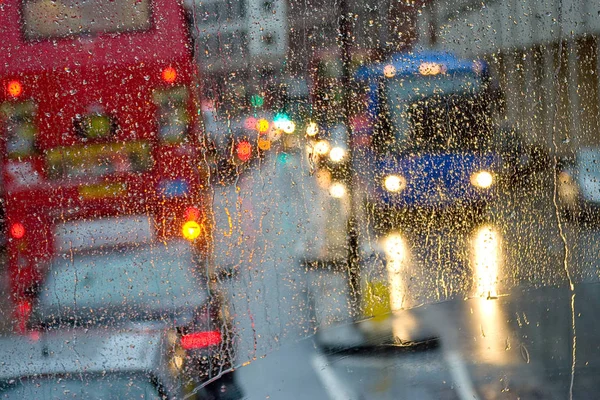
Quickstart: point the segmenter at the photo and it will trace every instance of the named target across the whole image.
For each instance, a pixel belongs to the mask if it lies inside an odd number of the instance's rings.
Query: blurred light
[[[384,240],[383,245],[386,255],[389,260],[401,261],[405,260],[406,256],[406,248],[404,240],[400,233],[395,232],[389,234]]]
[[[166,67],[162,72],[162,78],[165,82],[170,83],[176,82],[175,81],[177,77],[177,71],[172,67]]]
[[[290,134],[294,133],[296,128],[296,124],[292,121],[287,121],[287,122],[283,124],[282,129],[285,133]]]
[[[200,211],[198,208],[191,206],[186,209],[185,214],[185,219],[188,221],[196,221],[199,219],[200,215]]]
[[[346,156],[346,151],[344,148],[338,147],[336,146],[331,149],[329,153],[329,158],[334,162],[341,162]]]
[[[281,164],[285,164],[289,161],[289,157],[288,154],[284,153],[280,153],[278,156],[278,160]]]
[[[250,101],[251,105],[258,108],[263,106],[264,104],[264,99],[261,95],[255,94],[251,96]]]
[[[7,82],[6,90],[9,95],[13,97],[19,97],[22,93],[22,89],[23,91],[22,85],[19,81],[15,80],[14,80]]]
[[[259,138],[258,141],[258,146],[260,150],[266,151],[270,149],[271,147],[271,141],[268,139]]]
[[[175,355],[173,358],[173,365],[180,371],[183,366],[184,358],[178,355]]]
[[[329,192],[332,197],[335,198],[343,198],[346,194],[346,188],[344,184],[340,182],[333,182],[329,188]]]
[[[221,333],[218,331],[208,331],[204,332],[199,332],[183,335],[181,339],[181,345],[183,349],[188,350],[198,349],[220,344],[221,342]]]
[[[385,66],[383,71],[386,78],[391,78],[395,76],[396,74],[396,69],[393,65],[389,64]]]
[[[252,145],[247,141],[242,141],[238,143],[236,151],[237,157],[243,162],[249,161],[252,155]]]
[[[266,133],[269,129],[269,122],[265,119],[259,119],[256,123],[256,127],[255,129],[260,133]]]
[[[569,204],[573,204],[577,201],[579,194],[579,190],[578,186],[575,181],[570,174],[566,171],[561,171],[558,176],[558,195],[562,202]]]
[[[493,176],[490,172],[484,170],[473,173],[470,178],[471,184],[475,186],[483,189],[488,188],[492,185],[494,181]]]
[[[331,173],[329,170],[325,169],[318,169],[315,175],[317,182],[318,186],[323,189],[327,189],[330,187],[331,183]]]
[[[257,119],[253,117],[249,117],[245,119],[244,123],[244,127],[249,130],[253,130],[257,129]]]
[[[184,238],[191,241],[192,240],[196,239],[200,234],[201,229],[199,224],[195,221],[187,221],[183,226],[182,230],[182,234]]]
[[[330,148],[330,143],[326,140],[320,140],[315,143],[314,148],[314,152],[318,155],[325,155],[329,152]]]
[[[392,174],[385,177],[384,180],[384,187],[387,191],[396,193],[402,191],[406,186],[406,179],[401,176]]]
[[[445,68],[446,67],[441,64],[433,62],[424,62],[419,65],[419,72],[420,74],[425,76],[430,75],[437,75],[441,73],[445,72]]]
[[[475,277],[475,295],[488,298],[497,296],[498,275],[501,259],[501,238],[499,233],[492,225],[485,225],[480,227],[476,230],[472,240],[473,252],[473,258]]]
[[[12,238],[16,239],[20,239],[24,237],[25,231],[23,224],[19,223],[15,223],[11,225],[10,230],[10,234]]]
[[[307,125],[306,130],[306,134],[309,136],[314,136],[319,133],[319,128],[316,122],[311,122]]]

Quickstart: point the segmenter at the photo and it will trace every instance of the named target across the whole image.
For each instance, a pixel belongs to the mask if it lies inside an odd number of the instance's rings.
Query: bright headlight
[[[330,150],[330,145],[328,141],[326,140],[321,140],[317,142],[316,142],[314,146],[314,150],[317,155],[326,155]]]
[[[387,191],[392,192],[399,192],[404,189],[406,185],[406,181],[404,177],[397,175],[393,175],[393,174],[385,177],[384,182],[383,180],[384,187]]]
[[[336,182],[332,183],[329,189],[329,192],[332,197],[337,198],[341,198],[345,196],[346,192],[346,188],[344,184],[340,182]]]
[[[472,174],[470,180],[472,185],[481,188],[489,188],[494,182],[493,176],[490,172],[485,170],[481,170],[476,172]]]
[[[346,154],[346,150],[340,147],[334,147],[330,150],[329,155],[331,161],[336,162],[340,162],[345,158]]]

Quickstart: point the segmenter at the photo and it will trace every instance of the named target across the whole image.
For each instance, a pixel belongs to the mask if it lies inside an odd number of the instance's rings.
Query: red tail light
[[[187,334],[182,336],[181,341],[181,346],[186,350],[190,350],[203,348],[219,344],[222,340],[220,331],[207,331],[205,332],[198,332]]]
[[[252,155],[252,145],[247,141],[242,141],[238,143],[236,151],[238,158],[243,162],[249,161]]]
[[[24,237],[25,233],[25,229],[22,223],[15,223],[11,225],[10,230],[10,234],[12,238],[16,239],[20,239]]]
[[[188,221],[198,221],[198,220],[200,216],[200,211],[198,208],[191,206],[193,207],[188,207],[185,212],[185,219]]]

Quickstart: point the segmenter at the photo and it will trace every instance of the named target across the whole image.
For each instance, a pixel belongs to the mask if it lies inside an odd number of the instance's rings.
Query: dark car
[[[41,287],[30,323],[32,329],[45,331],[75,327],[91,328],[106,327],[110,329],[134,328],[169,331],[185,354],[183,369],[188,377],[197,382],[203,382],[226,374],[231,369],[233,356],[233,334],[226,306],[217,295],[211,294],[205,266],[198,260],[189,243],[182,240],[173,240],[166,242],[152,241],[136,245],[128,244],[118,248],[104,246],[82,252],[60,253],[51,263],[47,277]]]

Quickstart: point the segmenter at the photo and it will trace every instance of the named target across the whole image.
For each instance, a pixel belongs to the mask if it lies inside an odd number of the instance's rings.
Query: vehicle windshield
[[[7,353],[32,368],[16,370],[15,389],[33,373],[43,377],[59,364],[55,343],[95,352],[84,340],[128,334],[134,347],[105,345],[154,366],[177,381],[175,399],[436,399],[485,400],[594,398],[599,393],[600,281],[600,1],[583,0],[0,0],[0,381]],[[153,359],[137,354],[148,335],[161,338]],[[64,351],[60,363],[88,368],[79,356]],[[101,366],[108,375],[133,366],[128,363]]]
[[[24,34],[27,39],[44,39],[73,36],[148,30],[151,26],[151,0],[112,0],[90,1],[59,0],[55,1],[49,0],[24,0],[23,5],[23,19],[22,23]]]
[[[28,377],[17,382],[13,380],[9,382],[0,383],[0,398],[5,399],[18,399],[31,398],[52,400],[67,399],[148,399],[157,400],[162,398],[158,388],[150,381],[149,377],[142,375],[127,376],[111,373],[103,375],[95,375],[81,374],[66,376]]]
[[[431,76],[412,75],[385,80],[385,88],[381,94],[389,115],[395,141],[392,146],[398,151],[432,151],[436,152],[465,151],[484,151],[488,149],[491,138],[493,124],[489,104],[484,92],[485,83],[480,75],[459,73]]]

